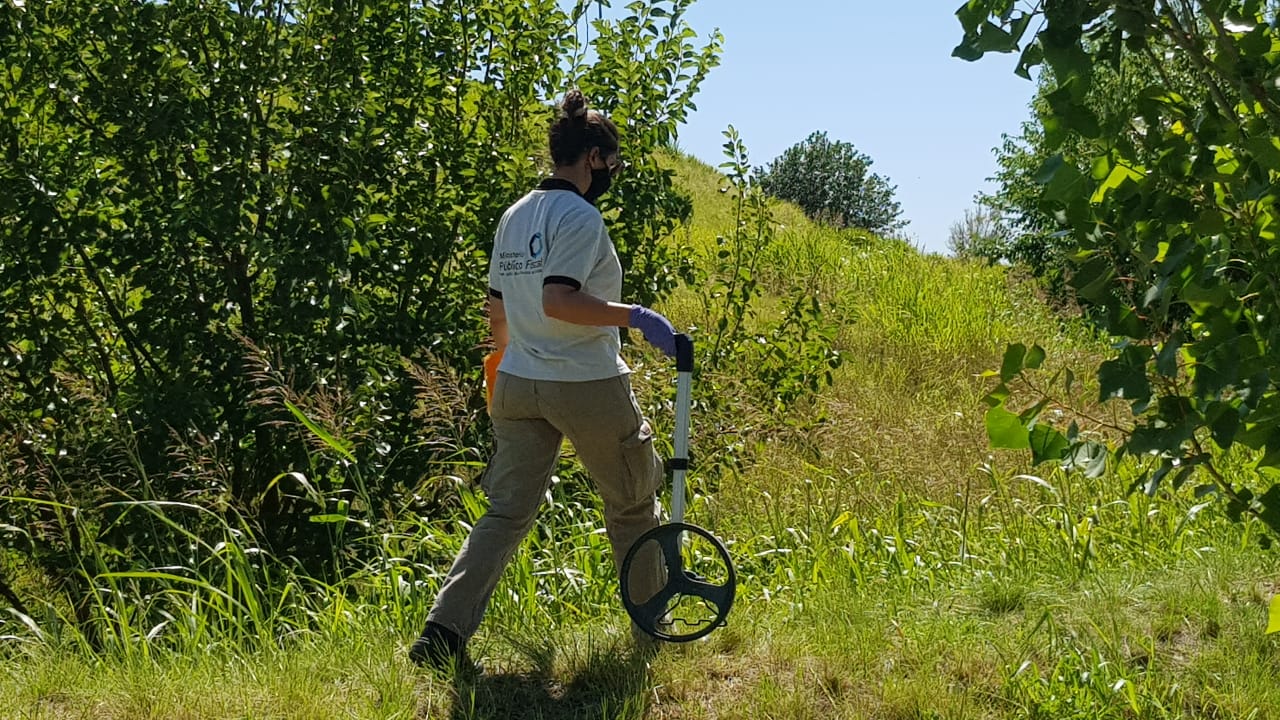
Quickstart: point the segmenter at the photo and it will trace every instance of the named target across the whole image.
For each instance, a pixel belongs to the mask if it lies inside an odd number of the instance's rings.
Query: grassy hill
[[[983,428],[984,371],[997,366],[1006,342],[1038,343],[1049,349],[1051,366],[1084,368],[1095,348],[1087,331],[1059,321],[1003,269],[920,253],[902,242],[813,226],[794,207],[774,206],[768,232],[741,232],[734,195],[716,171],[687,157],[667,158],[694,203],[693,216],[672,240],[700,271],[701,281],[678,290],[662,309],[701,342],[713,342],[721,301],[714,296],[726,249],[759,251],[749,278],[761,288],[744,320],[748,335],[776,326],[794,289],[817,295],[841,363],[817,395],[781,405],[749,381],[760,369],[732,356],[703,378],[695,435],[692,519],[729,541],[740,573],[739,599],[728,625],[697,644],[667,647],[650,659],[632,652],[594,499],[574,487],[577,470],[570,459],[537,528],[502,583],[472,649],[487,665],[484,677],[454,682],[417,671],[403,651],[421,623],[440,575],[482,502],[459,480],[461,518],[406,518],[402,533],[383,539],[384,561],[340,588],[296,581],[271,605],[224,613],[174,611],[171,625],[136,627],[125,606],[109,651],[95,655],[70,633],[10,620],[4,627],[0,716],[18,718],[1056,718],[1273,717],[1280,706],[1277,641],[1263,636],[1266,603],[1280,587],[1275,556],[1257,549],[1258,525],[1230,523],[1219,509],[1186,496],[1127,494],[1138,468],[1124,466],[1093,480],[1030,467],[1023,456],[990,451]],[[662,433],[670,430],[667,366],[636,347],[636,386]],[[271,582],[255,572],[242,550],[219,548],[226,573],[179,598],[190,605],[226,584]],[[164,647],[144,641],[149,634],[171,638]]]

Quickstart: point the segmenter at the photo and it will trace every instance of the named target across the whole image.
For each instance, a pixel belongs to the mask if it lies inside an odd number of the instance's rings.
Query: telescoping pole
[[[677,394],[675,412],[675,427],[673,455],[670,465],[673,474],[672,513],[672,523],[683,523],[686,506],[686,475],[689,465],[689,446],[692,376],[694,356],[692,339],[687,335],[681,334],[676,336],[677,384]]]

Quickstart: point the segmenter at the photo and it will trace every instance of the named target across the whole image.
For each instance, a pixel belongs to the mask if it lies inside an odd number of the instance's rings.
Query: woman
[[[554,173],[505,212],[497,230],[490,267],[489,318],[493,338],[502,357],[490,407],[496,447],[482,482],[491,505],[464,543],[431,609],[425,629],[409,651],[413,662],[443,669],[458,663],[470,667],[465,644],[478,627],[500,575],[532,526],[554,470],[563,438],[568,436],[603,498],[607,532],[618,567],[636,538],[659,523],[657,492],[663,476],[662,464],[653,447],[650,426],[642,416],[629,383],[629,369],[620,356],[619,327],[633,327],[670,357],[675,353],[675,331],[667,318],[645,307],[621,303],[622,269],[595,202],[622,166],[615,123],[587,107],[585,97],[575,89],[566,96],[548,135]],[[657,591],[663,581],[660,560],[655,556],[638,578],[633,571],[633,596],[642,598]]]

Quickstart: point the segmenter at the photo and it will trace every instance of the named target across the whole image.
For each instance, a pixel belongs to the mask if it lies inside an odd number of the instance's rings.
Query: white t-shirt
[[[545,284],[563,283],[606,301],[621,302],[622,268],[599,211],[584,199],[570,182],[551,178],[511,206],[502,217],[496,233],[489,274],[490,294],[503,300],[509,338],[499,371],[532,380],[589,381],[619,376],[631,372],[621,357],[618,328],[577,325],[548,317],[543,310],[543,288]]]

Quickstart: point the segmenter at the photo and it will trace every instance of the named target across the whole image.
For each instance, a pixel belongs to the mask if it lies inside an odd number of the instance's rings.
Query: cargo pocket
[[[653,495],[661,485],[663,476],[663,464],[654,447],[652,429],[647,421],[642,421],[635,435],[624,440],[622,444],[623,459],[628,475],[625,492],[631,502],[637,502]]]

